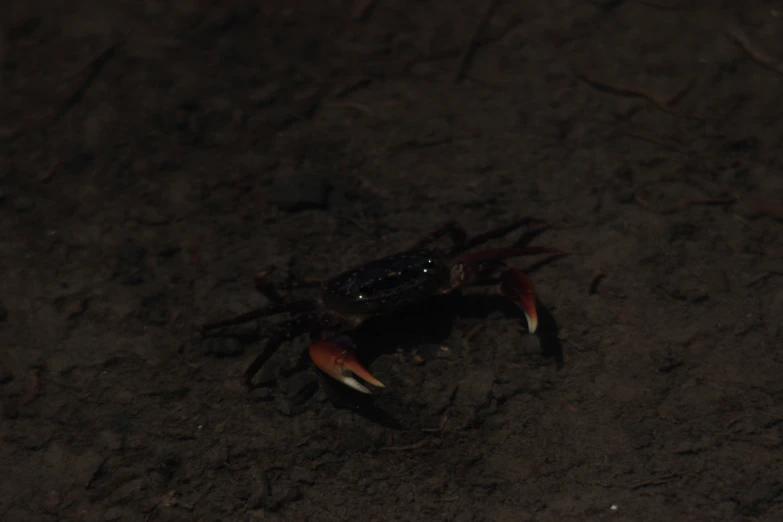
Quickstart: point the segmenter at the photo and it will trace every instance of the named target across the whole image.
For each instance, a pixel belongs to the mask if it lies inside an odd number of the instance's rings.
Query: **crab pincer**
[[[535,292],[530,278],[523,272],[517,269],[509,268],[501,275],[498,287],[499,293],[513,302],[522,309],[527,321],[528,329],[530,333],[535,333],[538,326],[538,318]]]
[[[315,365],[332,378],[362,393],[371,394],[370,390],[355,378],[353,374],[376,387],[385,388],[384,384],[371,375],[369,371],[360,363],[355,353],[353,343],[345,337],[326,337],[311,343],[310,348],[310,356]]]
[[[535,291],[531,280],[523,271],[508,266],[503,260],[513,257],[524,255],[551,254],[567,254],[563,249],[548,247],[527,247],[523,248],[510,248],[488,249],[472,253],[468,253],[451,261],[451,286],[455,288],[463,286],[468,286],[487,281],[496,280],[498,284],[498,292],[521,308],[526,318],[528,328],[530,333],[535,333],[538,326],[538,318]]]

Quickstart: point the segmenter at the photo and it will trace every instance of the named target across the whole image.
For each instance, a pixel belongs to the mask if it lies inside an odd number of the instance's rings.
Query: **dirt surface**
[[[783,13],[782,2],[595,1],[499,2],[481,27],[489,2],[423,1],[226,1],[56,2],[33,0],[3,6],[0,112],[0,467],[0,518],[4,521],[344,521],[783,520],[783,321],[783,110]],[[452,218],[474,235],[527,214],[552,221],[530,244],[562,247],[570,256],[519,259],[535,283],[544,311],[539,335],[529,335],[520,313],[489,288],[470,289],[357,331],[363,360],[387,386],[364,404],[319,381],[312,365],[298,365],[308,338],[284,344],[263,372],[279,385],[247,393],[239,379],[277,318],[250,323],[223,337],[202,341],[198,326],[266,304],[251,282],[255,273],[273,264],[273,278],[322,278],[406,247]],[[513,245],[523,230],[489,245]]]

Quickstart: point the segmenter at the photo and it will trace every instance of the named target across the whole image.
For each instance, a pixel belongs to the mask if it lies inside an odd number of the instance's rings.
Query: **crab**
[[[309,354],[313,363],[328,376],[361,393],[373,393],[354,376],[375,387],[384,388],[384,384],[372,375],[359,361],[355,344],[347,334],[371,317],[382,316],[436,295],[443,295],[468,286],[496,284],[499,293],[517,305],[525,316],[529,332],[534,334],[539,326],[535,292],[530,278],[523,272],[506,264],[506,260],[519,256],[545,254],[566,254],[562,249],[547,247],[517,247],[473,249],[493,239],[500,238],[521,227],[533,223],[547,224],[544,220],[526,217],[471,238],[457,221],[449,221],[409,248],[354,268],[325,281],[299,280],[284,285],[268,282],[268,272],[257,275],[254,280],[256,288],[266,296],[270,304],[235,317],[203,325],[202,333],[268,316],[290,313],[290,319],[269,330],[263,352],[254,359],[243,374],[243,382],[248,389],[256,388],[252,381],[254,377],[282,344],[305,334],[310,334]],[[292,300],[282,297],[278,290],[308,289],[320,289],[318,297]],[[451,248],[433,248],[433,243],[446,236],[451,238]]]

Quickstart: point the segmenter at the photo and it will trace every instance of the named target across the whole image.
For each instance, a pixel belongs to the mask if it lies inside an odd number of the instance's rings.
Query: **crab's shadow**
[[[522,325],[527,324],[520,309],[500,295],[468,293],[468,294],[451,294],[434,297],[408,308],[385,316],[369,319],[350,334],[358,346],[358,354],[363,363],[370,364],[379,356],[395,352],[401,346],[417,346],[429,344],[441,344],[450,337],[458,320],[467,319],[489,321],[489,317],[500,312],[507,318],[519,320]],[[549,309],[538,300],[539,326],[535,334],[540,342],[542,356],[554,359],[560,368],[563,364],[562,347],[558,337],[558,326]]]
[[[357,356],[366,367],[370,367],[373,361],[381,356],[394,353],[402,346],[440,345],[449,338],[458,319],[474,319],[487,320],[489,316],[499,312],[510,318],[518,318],[522,324],[526,324],[524,317],[518,307],[500,295],[458,292],[441,296],[433,297],[415,305],[385,316],[369,319],[350,334],[357,346]],[[321,381],[327,395],[335,407],[352,409],[367,419],[389,428],[401,428],[400,424],[388,413],[379,408],[375,403],[376,396],[359,393],[321,374]],[[549,309],[541,301],[537,302],[539,325],[535,334],[539,340],[542,357],[555,360],[558,370],[564,365],[562,346],[559,339],[557,323]]]

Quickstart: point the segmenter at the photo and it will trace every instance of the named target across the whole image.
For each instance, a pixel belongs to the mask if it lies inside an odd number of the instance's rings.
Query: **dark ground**
[[[0,519],[4,521],[431,520],[467,521],[566,520],[783,520],[783,354],[783,213],[777,206],[783,199],[783,67],[760,63],[783,54],[783,2],[626,1],[610,10],[584,0],[500,2],[466,64],[464,78],[454,81],[461,57],[486,8],[484,2],[380,0],[363,14],[360,2],[83,1],[80,12],[41,0],[4,6],[0,188],[1,437]],[[456,218],[475,234],[523,215],[541,216],[555,224],[532,242],[574,252],[530,273],[552,318],[540,337],[528,335],[520,314],[490,299],[491,289],[436,303],[443,312],[431,326],[417,313],[374,334],[393,348],[368,364],[386,386],[374,403],[399,425],[332,404],[311,367],[293,372],[306,339],[284,345],[270,364],[282,388],[248,395],[237,380],[262,343],[199,339],[198,325],[264,304],[250,277],[269,264],[279,267],[275,276],[324,277],[408,245],[446,220]],[[556,334],[563,349],[563,368],[539,349]],[[322,197],[318,179],[332,184],[326,209],[292,204]]]

